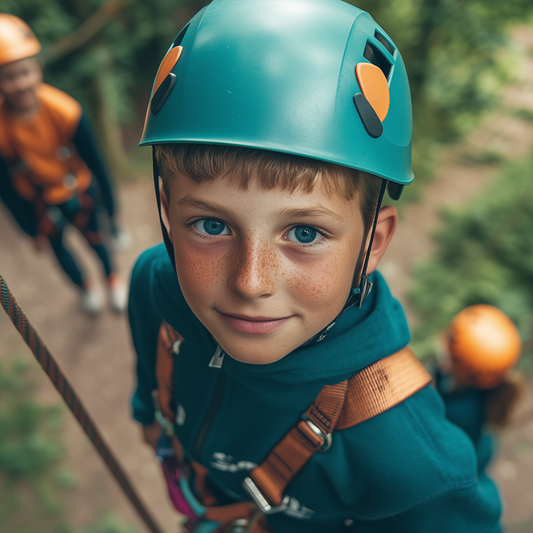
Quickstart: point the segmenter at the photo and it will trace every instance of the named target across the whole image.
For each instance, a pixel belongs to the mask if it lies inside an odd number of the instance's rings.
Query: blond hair
[[[196,183],[209,182],[219,177],[227,177],[246,190],[251,179],[256,177],[262,187],[268,190],[279,187],[290,192],[296,191],[311,192],[317,184],[321,183],[327,194],[336,194],[347,200],[353,200],[358,195],[365,228],[369,229],[374,216],[382,178],[357,170],[322,161],[294,155],[242,147],[219,145],[177,143],[156,145],[155,154],[165,193],[169,196],[169,185],[172,178],[177,175],[187,176]]]

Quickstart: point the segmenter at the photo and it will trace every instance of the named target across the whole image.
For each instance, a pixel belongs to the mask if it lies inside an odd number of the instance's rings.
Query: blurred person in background
[[[515,325],[505,313],[490,305],[480,304],[465,308],[454,317],[446,331],[444,340],[446,349],[440,358],[435,374],[435,384],[444,401],[447,418],[466,432],[473,442],[478,458],[478,472],[484,471],[495,453],[495,438],[509,423],[523,393],[525,383],[521,374],[514,369],[520,357],[522,350],[521,338]]]
[[[36,250],[42,250],[48,242],[64,272],[80,290],[80,302],[85,311],[93,314],[101,311],[105,304],[104,294],[95,282],[85,273],[64,243],[64,230],[70,225],[77,228],[97,255],[102,265],[111,308],[120,313],[126,308],[127,288],[117,272],[109,246],[111,233],[120,234],[115,229],[115,203],[113,189],[82,108],[78,102],[63,92],[43,82],[42,64],[37,56],[42,47],[28,25],[16,16],[0,13],[0,197],[21,229],[35,240]],[[103,228],[99,213],[102,209],[109,217],[109,230]]]

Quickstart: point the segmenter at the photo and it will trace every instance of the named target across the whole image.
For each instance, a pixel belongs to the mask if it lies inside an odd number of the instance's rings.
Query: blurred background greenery
[[[28,22],[42,42],[47,81],[77,98],[92,116],[115,173],[125,178],[131,174],[133,166],[128,158],[138,139],[151,84],[160,61],[177,32],[194,13],[209,2],[202,0],[154,0],[148,3],[126,0],[3,0],[1,9],[19,16]],[[442,143],[453,141],[473,128],[483,114],[496,105],[503,86],[511,80],[519,64],[519,52],[509,40],[509,27],[532,17],[533,5],[529,0],[468,0],[360,0],[351,3],[369,11],[397,43],[406,63],[411,85],[415,124],[414,167],[418,183],[407,191],[408,199],[417,195],[424,179],[431,175],[435,164],[434,156]]]
[[[47,80],[73,95],[91,112],[115,169],[127,173],[129,168],[125,153],[135,144],[137,137],[127,138],[125,150],[121,131],[127,126],[140,124],[153,78],[159,62],[179,28],[199,9],[209,2],[201,0],[155,0],[147,3],[128,0],[2,0],[2,10],[16,14],[28,22],[43,43]],[[508,40],[510,25],[531,16],[533,6],[529,0],[469,0],[361,0],[353,3],[370,11],[374,17],[387,31],[402,51],[410,77],[415,119],[415,170],[418,178],[432,173],[426,153],[436,148],[433,143],[453,140],[475,126],[480,116],[496,103],[503,85],[510,80],[518,63],[517,53]]]
[[[2,533],[135,533],[135,529],[127,524],[116,514],[109,512],[103,514],[94,522],[74,531],[69,525],[65,508],[62,502],[62,493],[77,484],[76,475],[64,466],[63,412],[67,409],[61,405],[44,405],[35,399],[34,394],[38,379],[42,379],[41,370],[35,361],[19,358],[13,358],[7,363],[0,361],[0,524]]]
[[[403,196],[401,204],[417,201],[443,159],[448,147],[476,128],[482,119],[498,107],[503,90],[515,80],[523,63],[523,51],[511,38],[511,31],[517,24],[533,26],[533,2],[529,0],[358,0],[351,3],[369,11],[401,49],[410,78],[414,112],[413,162],[416,179]],[[18,15],[29,23],[42,43],[46,81],[62,89],[79,100],[91,116],[114,175],[122,182],[150,174],[150,150],[136,148],[152,83],[159,63],[177,32],[194,13],[209,2],[198,0],[153,0],[147,3],[131,0],[2,0],[0,10]],[[498,163],[499,175],[485,191],[458,209],[446,211],[436,237],[435,253],[416,267],[409,293],[409,304],[418,321],[413,335],[416,354],[429,360],[436,354],[438,335],[458,310],[473,303],[490,303],[506,311],[519,327],[524,343],[523,369],[533,369],[533,193],[529,183],[533,173],[533,154],[520,161],[507,162],[505,155],[487,152],[479,154],[477,164]],[[47,515],[38,531],[69,531],[58,503],[58,492],[75,481],[61,466],[60,409],[39,407],[31,398],[32,380],[29,369],[18,363],[0,369],[0,525],[29,501],[39,501],[35,514],[27,514],[27,524],[13,523],[12,532],[35,531],[32,520]],[[131,531],[114,516],[104,516],[99,522],[82,533],[121,533]],[[523,111],[523,119],[531,121],[533,112]]]

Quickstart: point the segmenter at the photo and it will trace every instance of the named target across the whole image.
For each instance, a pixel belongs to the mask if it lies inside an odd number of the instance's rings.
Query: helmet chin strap
[[[155,146],[152,146],[152,157],[153,173],[154,183],[156,198],[158,209],[160,222],[165,246],[171,262],[175,270],[176,269],[173,245],[170,239],[166,228],[163,222],[162,214],[161,199],[159,185],[159,170],[157,162],[155,155]]]
[[[388,180],[382,179],[380,190],[372,227],[369,245],[366,254],[361,274],[359,286],[356,288],[352,288],[352,292],[342,312],[351,306],[356,305],[361,308],[364,301],[370,292],[373,284],[370,281],[366,273],[375,234],[380,209],[385,191],[387,186]]]

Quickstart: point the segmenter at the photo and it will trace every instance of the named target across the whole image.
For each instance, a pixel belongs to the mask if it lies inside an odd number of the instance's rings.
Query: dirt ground
[[[93,319],[79,309],[77,294],[57,268],[50,253],[35,254],[32,243],[16,230],[2,207],[0,211],[0,272],[73,385],[110,446],[115,452],[139,493],[165,532],[176,533],[178,519],[168,503],[158,465],[149,449],[141,443],[138,426],[130,418],[129,399],[134,384],[133,354],[125,316],[117,315],[108,310]],[[502,113],[486,122],[476,134],[450,152],[433,182],[425,189],[421,203],[405,208],[394,240],[380,267],[395,294],[403,303],[414,263],[430,253],[433,245],[430,235],[438,223],[440,209],[464,202],[488,183],[495,173],[495,166],[465,164],[465,155],[488,149],[501,152],[508,157],[520,157],[533,147],[533,124]],[[521,404],[518,421],[503,434],[500,451],[492,467],[492,473],[500,488],[505,507],[504,521],[511,533],[533,532],[533,383],[529,383],[528,395]],[[88,523],[107,510],[114,510],[141,532],[146,529],[71,416],[66,412],[67,463],[79,482],[66,496],[70,522],[76,526]],[[124,277],[128,278],[134,260],[142,250],[161,241],[151,183],[148,177],[120,188],[121,220],[131,235],[132,243],[129,249],[117,253],[117,262]],[[0,358],[6,359],[15,353],[29,359],[31,355],[4,314],[0,312]],[[508,94],[507,105],[533,110],[533,68],[523,68],[523,79]],[[96,263],[76,235],[69,235],[69,239],[96,278],[102,279]],[[59,396],[44,377],[38,391],[43,402],[59,402]],[[533,51],[533,38],[525,32],[517,35],[524,46]]]

